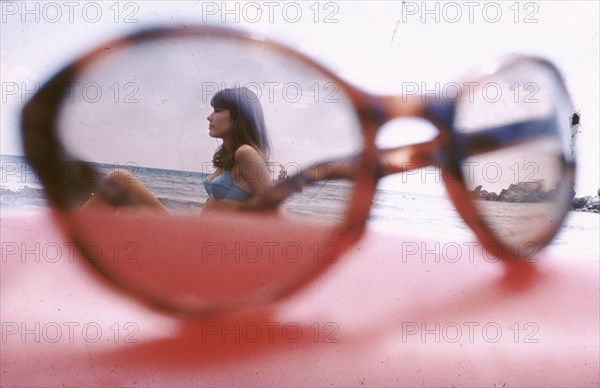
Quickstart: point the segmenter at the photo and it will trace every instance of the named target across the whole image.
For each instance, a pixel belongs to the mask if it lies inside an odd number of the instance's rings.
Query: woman
[[[266,162],[268,158],[270,147],[262,110],[258,97],[249,88],[231,88],[222,90],[213,96],[210,103],[214,111],[206,118],[209,122],[209,136],[223,140],[221,144],[214,154],[212,160],[216,171],[204,179],[203,183],[209,197],[204,206],[203,211],[239,209],[244,202],[253,197],[259,197],[270,189],[271,183]],[[139,206],[151,208],[166,212],[166,209],[150,191],[129,171],[117,168],[107,175],[102,191],[107,196],[92,196],[83,207],[130,206]]]
[[[202,211],[209,211],[215,209],[234,209],[252,197],[260,196],[269,190],[271,183],[266,163],[270,149],[261,105],[256,95],[249,88],[233,88],[220,91],[210,100],[213,111],[207,118],[209,122],[209,136],[221,139],[222,143],[213,156],[212,161],[216,171],[204,179],[204,186],[209,196]]]

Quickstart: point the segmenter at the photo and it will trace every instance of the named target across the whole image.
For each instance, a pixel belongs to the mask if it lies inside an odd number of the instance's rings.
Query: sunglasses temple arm
[[[472,156],[493,151],[534,140],[546,137],[553,137],[560,136],[561,131],[560,127],[562,124],[555,115],[547,119],[531,120],[513,123],[506,125],[479,130],[473,133],[460,133],[456,134],[456,147],[461,150],[461,155]]]
[[[316,163],[297,174],[287,178],[277,183],[263,196],[251,199],[244,207],[245,210],[264,210],[273,209],[279,206],[287,198],[293,194],[301,191],[307,186],[313,183],[319,182],[325,183],[342,179],[354,180],[356,167],[359,160],[359,155],[354,155],[344,158]]]

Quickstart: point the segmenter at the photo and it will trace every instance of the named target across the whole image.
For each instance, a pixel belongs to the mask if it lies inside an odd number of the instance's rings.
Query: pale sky
[[[345,1],[321,2],[228,2],[172,1],[22,2],[2,1],[1,6],[0,42],[2,98],[1,113],[1,153],[20,154],[18,114],[34,89],[62,66],[108,39],[151,25],[210,24],[248,31],[286,44],[310,56],[356,86],[373,93],[398,94],[420,88],[430,90],[444,87],[478,66],[501,56],[519,54],[542,56],[554,62],[562,72],[577,111],[582,115],[582,125],[578,140],[578,171],[576,191],[579,195],[594,194],[600,185],[599,133],[600,79],[599,1],[475,2]],[[420,123],[409,121],[386,131],[385,144],[410,141],[410,136],[397,141],[398,130],[417,139],[431,135],[431,130]],[[311,146],[311,137],[319,134],[309,133],[302,140],[311,152],[303,151],[307,163],[339,147],[338,152],[351,150],[354,145],[351,141],[344,145],[337,144],[322,150]],[[278,117],[275,108],[266,106],[265,110],[271,126],[281,128],[287,117]],[[402,190],[419,191],[417,186],[409,188],[397,178],[385,180],[384,187],[391,188],[400,186]],[[297,160],[301,157],[297,147],[280,152],[279,160]],[[197,140],[180,136],[178,145],[184,155],[186,146]],[[196,114],[200,132],[205,124],[205,111],[201,110]],[[420,179],[430,186],[436,179],[430,174]],[[295,118],[286,129],[292,130],[303,121]],[[128,91],[121,84],[120,99]],[[283,142],[283,135],[275,132],[273,136]],[[328,126],[348,124],[331,122]]]

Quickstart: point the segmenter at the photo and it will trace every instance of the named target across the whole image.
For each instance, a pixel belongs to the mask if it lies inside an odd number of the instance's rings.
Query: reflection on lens
[[[482,80],[468,97],[463,97],[457,106],[456,119],[456,129],[461,134],[479,139],[475,146],[488,146],[496,142],[504,142],[506,147],[490,152],[466,157],[462,165],[463,178],[487,227],[494,233],[499,240],[516,251],[530,250],[550,238],[560,223],[572,194],[572,184],[567,162],[570,154],[570,117],[573,112],[553,70],[537,62],[525,62],[512,65],[490,78]]]
[[[97,173],[75,174],[70,178],[85,181],[90,189],[73,193],[69,202],[86,211],[74,217],[74,233],[81,244],[97,243],[103,253],[86,255],[95,267],[114,281],[162,305],[191,311],[216,309],[261,295],[273,295],[307,275],[325,255],[333,257],[338,252],[333,231],[342,224],[353,194],[354,182],[336,177],[336,160],[345,160],[362,150],[361,128],[353,106],[340,85],[315,66],[302,61],[274,46],[226,36],[171,35],[122,46],[108,47],[81,71],[64,97],[56,126],[68,154],[91,164]],[[244,210],[245,205],[267,194],[281,183],[290,181],[319,164],[311,183],[283,200],[280,206],[265,215]],[[128,267],[108,254],[112,248],[137,245],[139,261]],[[245,254],[250,259],[244,263],[238,262]],[[185,222],[190,230],[179,230]]]

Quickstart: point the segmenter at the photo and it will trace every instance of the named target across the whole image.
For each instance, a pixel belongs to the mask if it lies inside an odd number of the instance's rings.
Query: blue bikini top
[[[223,199],[238,202],[243,202],[249,199],[252,196],[234,183],[231,175],[231,171],[226,171],[211,180],[206,176],[203,181],[204,188],[210,197],[216,200],[221,200]]]

